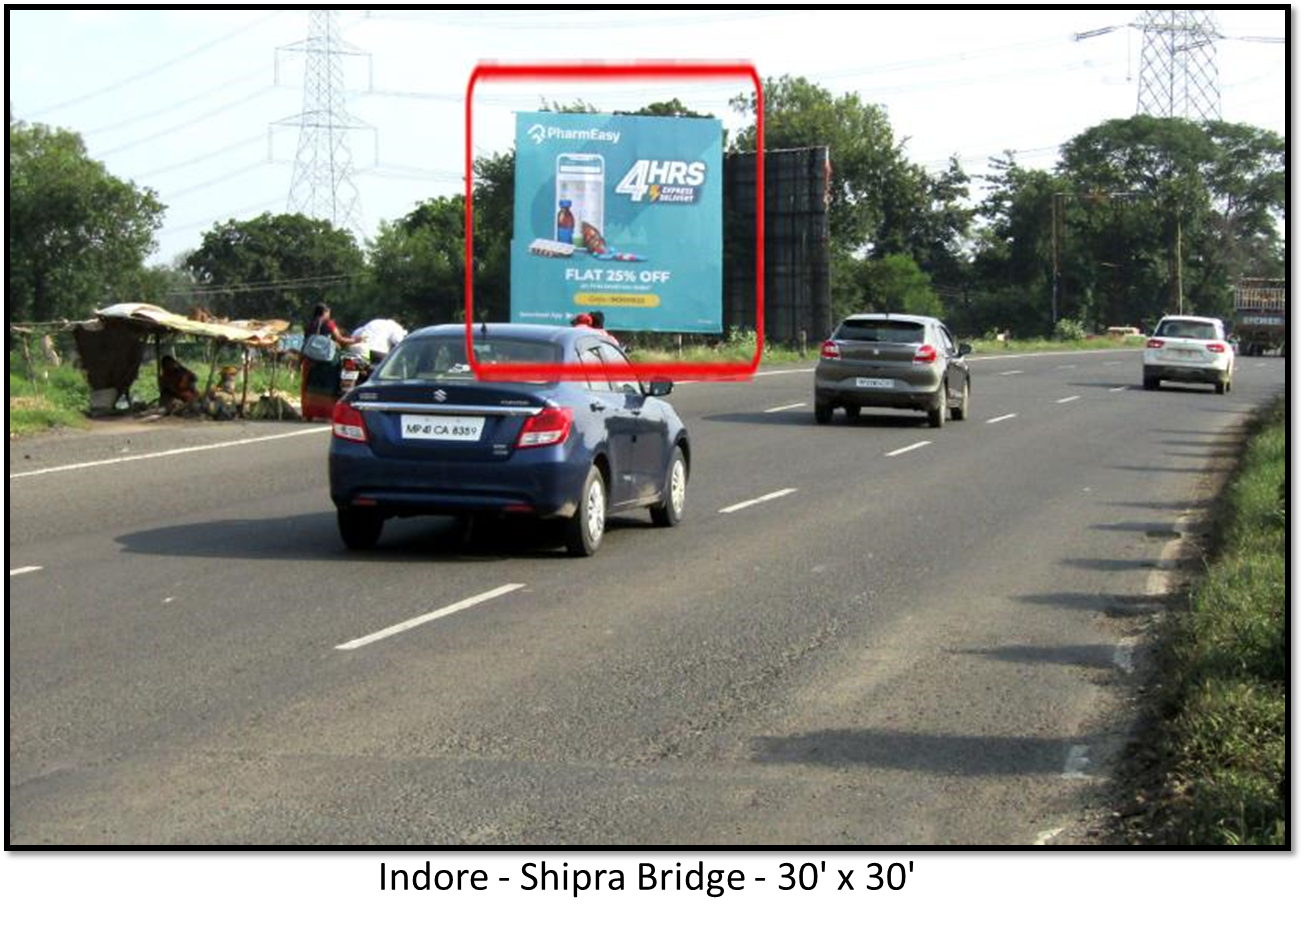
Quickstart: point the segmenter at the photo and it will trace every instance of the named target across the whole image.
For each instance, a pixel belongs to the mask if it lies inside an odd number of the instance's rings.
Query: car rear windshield
[[[473,380],[475,376],[467,360],[465,340],[461,337],[427,337],[404,340],[389,356],[376,374],[378,381],[402,381],[415,380],[428,381]],[[481,363],[558,363],[560,358],[558,348],[554,343],[505,337],[477,337],[474,345],[476,360]]]
[[[1212,323],[1187,320],[1170,319],[1161,322],[1155,334],[1159,337],[1185,338],[1209,340],[1216,339],[1218,335],[1215,327]]]
[[[861,320],[849,319],[843,322],[835,335],[834,339],[909,344],[923,343],[925,339],[924,326],[920,323],[903,320]]]

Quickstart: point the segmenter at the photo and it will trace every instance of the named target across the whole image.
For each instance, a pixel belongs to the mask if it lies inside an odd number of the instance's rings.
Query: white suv
[[[1158,389],[1161,380],[1211,383],[1218,394],[1231,392],[1235,357],[1232,346],[1226,339],[1222,322],[1214,318],[1191,316],[1164,316],[1145,346],[1143,362],[1143,386],[1148,390]]]

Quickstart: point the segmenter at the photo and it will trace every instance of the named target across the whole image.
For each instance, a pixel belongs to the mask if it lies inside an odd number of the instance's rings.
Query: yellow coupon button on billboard
[[[661,302],[659,295],[650,293],[612,293],[582,292],[574,295],[573,300],[575,305],[584,307],[605,308],[621,307],[654,308],[660,306]]]

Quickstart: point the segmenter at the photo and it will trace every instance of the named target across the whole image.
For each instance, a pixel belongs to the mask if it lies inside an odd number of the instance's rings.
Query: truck
[[[1242,278],[1234,287],[1234,321],[1232,333],[1240,353],[1249,356],[1260,356],[1270,351],[1280,350],[1284,357],[1286,346],[1286,292],[1284,279]]]

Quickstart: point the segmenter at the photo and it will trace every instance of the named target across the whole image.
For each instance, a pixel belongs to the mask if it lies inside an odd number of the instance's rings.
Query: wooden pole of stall
[[[271,371],[268,389],[270,396],[270,400],[276,405],[277,411],[277,419],[281,421],[281,408],[280,404],[277,400],[275,387],[276,381],[276,376],[280,364],[275,345],[270,349],[271,353]]]
[[[156,331],[153,336],[156,366],[156,382],[159,392],[159,399],[158,403],[161,408],[162,404],[162,379],[161,356],[161,333]]]
[[[210,353],[209,372],[206,386],[202,397],[207,398],[211,390],[217,367],[216,367],[221,340],[215,338],[212,343],[213,345]]]
[[[243,348],[244,365],[243,366],[243,375],[242,392],[240,408],[240,416],[244,417],[246,412],[249,376],[250,368],[250,350],[247,346]]]
[[[34,394],[40,394],[40,388],[36,377],[30,348],[29,335],[25,332],[20,335],[25,364],[29,380],[32,386]]]

